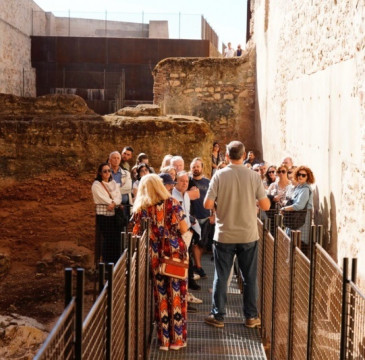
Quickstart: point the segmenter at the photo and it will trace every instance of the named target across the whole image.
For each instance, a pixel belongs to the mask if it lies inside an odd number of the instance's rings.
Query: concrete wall
[[[365,258],[365,245],[363,238],[365,227],[365,105],[361,97],[360,90],[365,80],[365,3],[360,1],[315,0],[310,2],[280,0],[274,1],[258,0],[252,3],[253,17],[252,39],[257,51],[257,121],[261,124],[264,156],[266,160],[278,164],[285,154],[292,155],[296,165],[307,164],[314,172],[316,179],[316,200],[319,210],[318,216],[329,232],[326,245],[329,252],[341,263],[344,256]],[[365,264],[360,262],[360,274],[365,280]]]
[[[202,117],[209,123],[218,142],[223,145],[233,139],[238,139],[243,141],[248,149],[254,149],[261,156],[260,135],[256,130],[254,118],[255,106],[255,50],[240,58],[225,59],[217,58],[171,58],[161,61],[154,70],[154,103],[159,105],[165,114],[185,114]]]

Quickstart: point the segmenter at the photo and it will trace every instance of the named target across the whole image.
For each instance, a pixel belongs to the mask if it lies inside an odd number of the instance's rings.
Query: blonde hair
[[[135,213],[143,209],[147,209],[149,207],[158,203],[163,200],[165,200],[171,196],[171,195],[165,187],[162,180],[158,175],[154,174],[147,174],[141,178],[139,183],[135,201],[133,205],[133,212]]]

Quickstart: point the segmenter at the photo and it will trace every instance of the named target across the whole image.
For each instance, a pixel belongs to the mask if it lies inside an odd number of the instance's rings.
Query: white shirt
[[[224,51],[224,57],[226,58],[230,58],[234,57],[235,50],[232,48],[229,49],[228,46]]]
[[[103,182],[103,183],[110,193],[111,197],[109,195],[107,191],[99,180],[95,180],[91,188],[94,202],[96,205],[96,214],[100,215],[111,216],[115,214],[114,210],[110,211],[106,210],[108,205],[110,205],[113,201],[116,205],[120,205],[121,199],[120,186],[113,180],[109,182]]]

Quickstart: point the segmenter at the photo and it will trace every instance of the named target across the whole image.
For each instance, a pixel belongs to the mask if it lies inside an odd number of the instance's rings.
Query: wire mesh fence
[[[46,340],[34,358],[35,360],[62,359],[74,359],[75,355],[74,348],[74,333],[75,323],[76,303],[75,299],[72,299],[66,308],[54,327]]]
[[[307,345],[308,323],[309,299],[309,290],[310,262],[308,258],[304,255],[300,249],[296,247],[294,251],[293,275],[294,279],[293,286],[293,304],[292,315],[293,327],[292,350],[292,359],[305,360],[307,357]]]
[[[287,358],[289,329],[288,327],[289,321],[289,317],[290,285],[290,240],[281,228],[277,228],[277,235],[275,245],[275,266],[274,270],[275,274],[275,280],[273,284],[274,302],[273,313],[274,311],[273,324],[274,334],[272,342],[272,350],[273,358],[278,359],[283,359]]]
[[[119,258],[115,266],[111,262],[107,267],[106,275],[103,264],[99,264],[99,295],[84,321],[83,316],[84,269],[77,269],[77,276],[76,297],[72,297],[67,307],[49,336],[34,359],[112,359],[116,360],[125,359],[131,360],[144,358],[147,351],[148,341],[151,337],[152,325],[146,322],[152,321],[151,306],[151,300],[147,300],[148,306],[146,306],[146,295],[150,293],[147,288],[151,283],[147,281],[149,264],[148,255],[148,231],[146,230],[141,237],[133,237],[128,233],[128,247]],[[72,289],[72,285],[66,284],[66,289]],[[105,274],[107,279],[105,283]]]
[[[261,311],[262,328],[261,333],[264,342],[270,350],[268,354],[268,359],[293,359],[297,360],[306,359],[310,360],[335,359],[365,359],[365,295],[355,286],[355,280],[349,281],[347,277],[345,264],[343,271],[320,245],[323,232],[320,226],[312,226],[308,234],[310,242],[303,248],[307,252],[306,256],[299,246],[303,247],[301,240],[301,231],[295,230],[287,231],[280,216],[273,214],[274,228],[270,225],[270,215],[260,214],[258,221],[259,237],[260,244],[258,258],[258,281],[260,295],[258,301]],[[264,219],[264,224],[260,219]]]
[[[351,281],[347,286],[347,293],[349,294],[348,301],[349,306],[348,317],[348,338],[347,355],[347,359],[354,360],[365,359],[365,296],[355,284]]]
[[[315,249],[315,265],[314,282],[312,328],[313,330],[311,342],[312,352],[314,359],[336,359],[340,358],[340,343],[341,325],[342,303],[342,271],[338,266],[326,252],[317,243]]]

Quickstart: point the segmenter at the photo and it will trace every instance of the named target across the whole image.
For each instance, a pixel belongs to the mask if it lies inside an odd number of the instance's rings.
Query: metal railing
[[[72,269],[65,269],[65,301],[67,305],[62,315],[34,359],[38,360],[49,359],[110,359],[117,360],[126,359],[130,360],[147,358],[147,352],[152,332],[152,296],[149,272],[148,249],[148,226],[145,226],[145,231],[141,237],[136,237],[126,233],[122,233],[122,244],[129,243],[116,264],[109,263],[105,273],[105,265],[101,263],[98,270],[99,294],[91,309],[85,318],[83,313],[84,293],[84,269],[77,269],[76,296],[72,297]]]
[[[353,260],[351,281],[348,277],[348,258],[344,259],[343,271],[339,267],[321,246],[323,230],[321,226],[311,226],[310,237],[310,243],[305,245],[305,250],[309,250],[309,258],[301,251],[301,232],[297,230],[290,231],[291,238],[281,226],[282,222],[281,215],[276,214],[274,219],[275,223],[275,230],[273,235],[269,218],[263,222],[258,218],[260,238],[258,274],[260,292],[259,305],[261,310],[262,326],[261,333],[264,342],[270,350],[267,358],[272,359],[314,360],[321,359],[365,359],[365,297],[356,286],[356,259]]]

